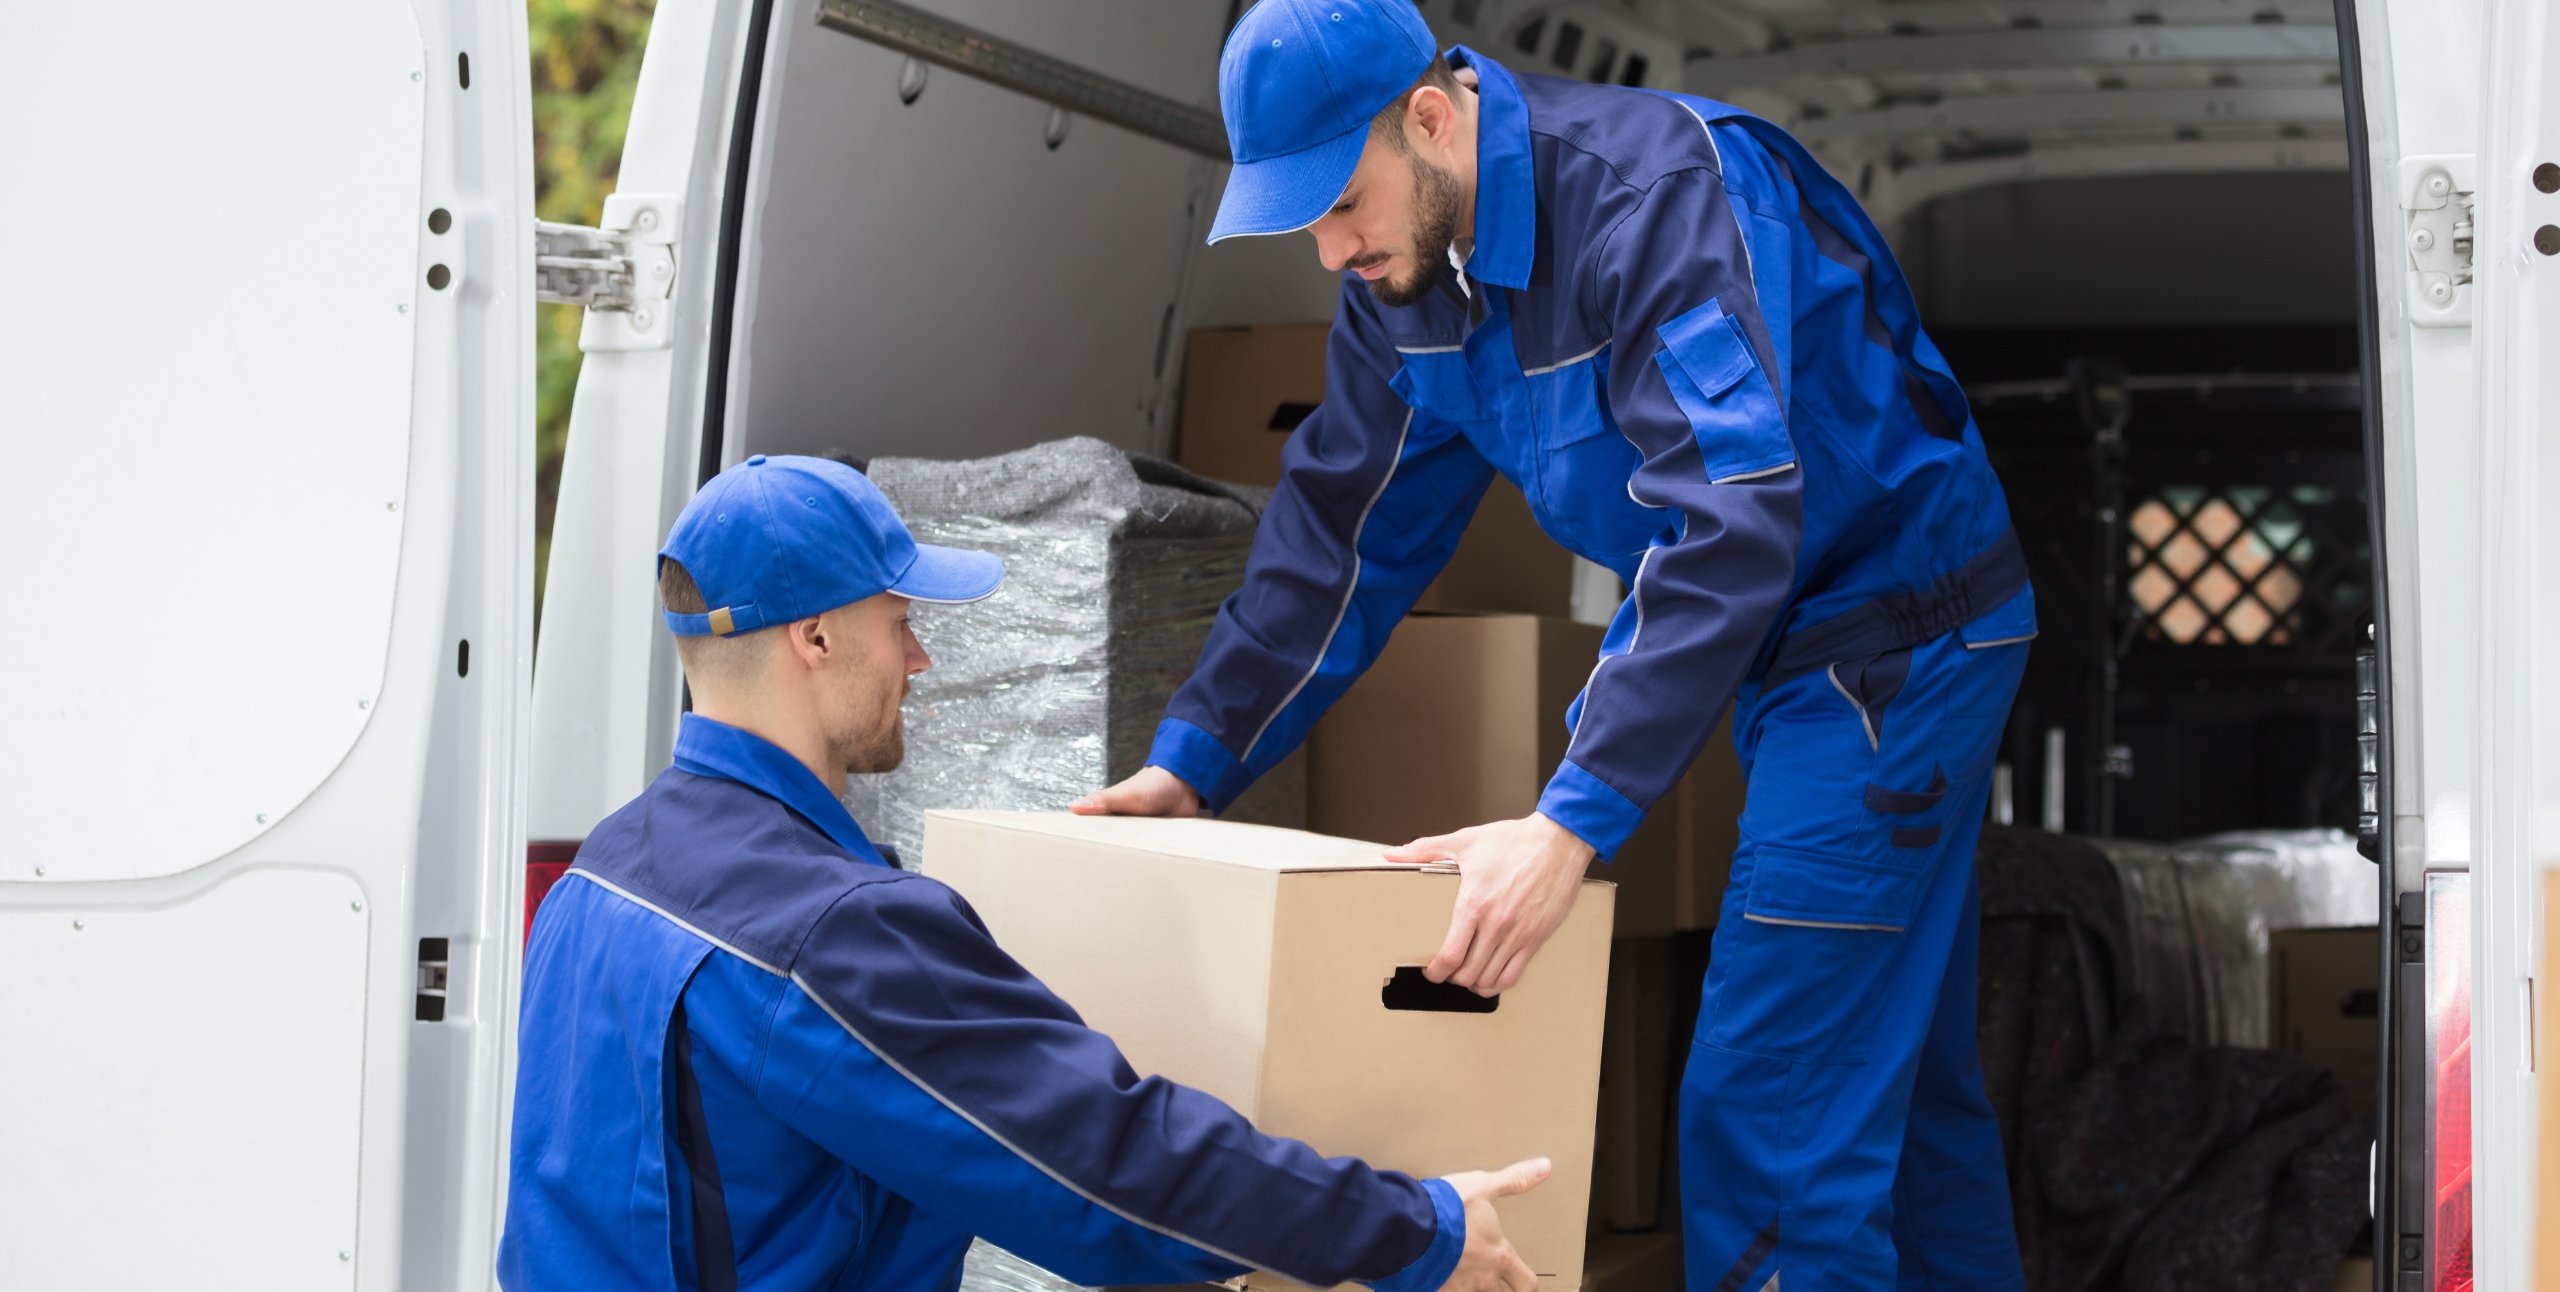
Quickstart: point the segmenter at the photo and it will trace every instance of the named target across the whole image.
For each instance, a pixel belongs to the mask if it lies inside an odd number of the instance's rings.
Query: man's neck
[[[792,720],[792,706],[780,705],[743,704],[725,697],[695,694],[693,711],[700,716],[752,734],[780,748],[810,770],[820,783],[832,789],[839,789],[844,779],[842,768],[828,770],[825,741],[805,717],[807,706],[799,706],[800,721]]]

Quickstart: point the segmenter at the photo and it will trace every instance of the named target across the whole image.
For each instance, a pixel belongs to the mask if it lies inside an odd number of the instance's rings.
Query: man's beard
[[[1414,174],[1414,220],[1409,241],[1416,263],[1409,278],[1390,275],[1369,284],[1374,297],[1382,304],[1399,307],[1414,304],[1427,293],[1450,254],[1459,217],[1460,191],[1454,174],[1434,166],[1416,155],[1409,158]]]
[[[895,770],[903,763],[904,749],[902,703],[909,689],[902,686],[897,702],[890,705],[879,721],[859,731],[849,733],[838,741],[834,750],[835,759],[850,775],[877,774]]]
[[[853,743],[845,750],[844,758],[849,774],[877,774],[896,770],[904,761],[903,725],[894,716],[888,724]]]

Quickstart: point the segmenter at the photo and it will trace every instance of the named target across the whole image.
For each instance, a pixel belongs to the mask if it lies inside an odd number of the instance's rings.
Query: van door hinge
[[[536,288],[539,301],[579,305],[588,311],[580,343],[585,351],[665,348],[672,333],[669,317],[677,283],[675,248],[680,232],[681,200],[671,195],[616,194],[607,198],[599,227],[542,222],[536,225]]]
[[[2405,309],[2418,326],[2469,326],[2473,276],[2473,157],[2469,155],[2436,155],[2403,158],[2400,168],[2400,202],[2407,217],[2405,243],[2411,271]]]

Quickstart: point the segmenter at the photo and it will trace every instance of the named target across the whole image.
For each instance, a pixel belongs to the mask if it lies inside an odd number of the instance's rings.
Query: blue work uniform
[[[1000,949],[965,902],[938,881],[887,866],[828,788],[794,757],[751,733],[687,714],[671,769],[599,826],[538,911],[527,952],[501,1283],[515,1289],[954,1289],[973,1235],[1087,1285],[1221,1280],[1260,1266],[1320,1287],[1356,1280],[1398,1292],[1437,1288],[1453,1271],[1464,1240],[1464,1214],[1450,1185],[1383,1171],[1266,1135],[1214,1097],[1131,1069],[1116,1048]]]
[[[1849,194],[1780,129],[1706,99],[1518,74],[1461,47],[1447,57],[1479,77],[1473,249],[1422,301],[1388,308],[1347,274],[1328,349],[1326,398],[1293,436],[1241,590],[1224,606],[1196,673],[1172,700],[1150,756],[1220,808],[1290,752],[1371,660],[1452,551],[1494,473],[1519,485],[1550,536],[1628,581],[1597,666],[1567,716],[1571,743],[1535,808],[1609,857],[1692,764],[1729,700],[1749,794],[1682,1096],[1683,1208],[1693,1289],[1825,1288],[2021,1286],[1998,1136],[1974,1056],[1974,846],[1997,745],[2035,621],[2021,552],[1969,411],[1882,239]]]

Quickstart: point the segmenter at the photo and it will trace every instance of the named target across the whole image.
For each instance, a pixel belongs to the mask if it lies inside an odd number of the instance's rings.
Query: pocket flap
[[[1729,390],[1756,367],[1756,361],[1738,323],[1713,301],[1674,320],[1662,327],[1663,353],[1679,368],[1700,395],[1711,398]]]
[[[1662,347],[1656,358],[1675,403],[1691,425],[1711,483],[1763,474],[1793,465],[1796,457],[1775,390],[1738,322],[1712,301],[1665,323],[1659,332]]]
[[[1882,866],[1866,861],[1763,846],[1754,858],[1748,879],[1744,916],[1760,922],[1825,928],[1898,932],[1907,927],[1917,902],[1920,876],[1918,870]]]

